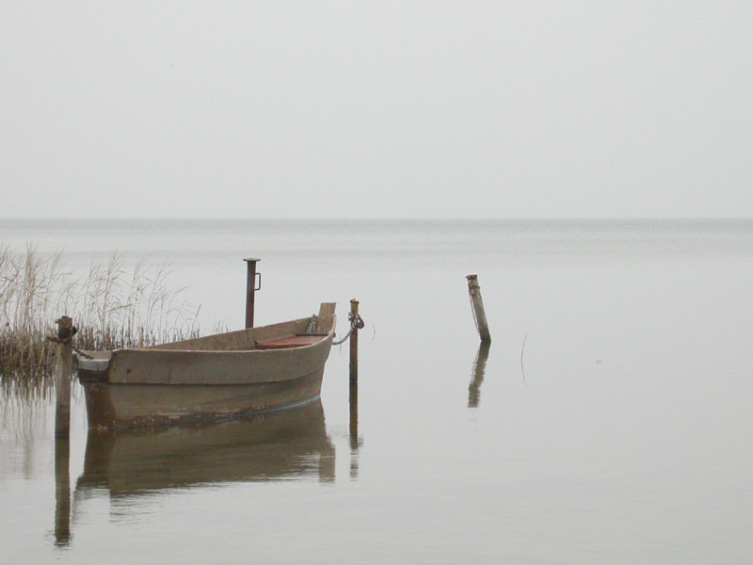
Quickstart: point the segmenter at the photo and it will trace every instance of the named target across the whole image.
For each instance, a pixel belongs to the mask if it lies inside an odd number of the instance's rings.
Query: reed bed
[[[56,333],[55,320],[64,314],[70,316],[79,330],[74,340],[77,349],[106,349],[147,346],[162,342],[197,337],[200,333],[196,323],[199,310],[180,298],[185,288],[174,288],[167,284],[171,270],[168,263],[153,264],[144,259],[129,262],[122,253],[114,253],[103,261],[91,263],[88,273],[75,273],[66,267],[63,252],[41,255],[31,245],[19,253],[4,245],[0,249],[0,381],[21,380],[30,383],[47,380],[53,366],[54,345],[44,338]]]

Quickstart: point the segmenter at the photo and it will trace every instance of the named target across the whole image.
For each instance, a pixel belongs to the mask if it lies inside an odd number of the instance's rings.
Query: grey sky
[[[73,216],[150,217],[684,217],[753,217],[753,3],[744,1],[520,2],[276,2],[27,2],[6,0],[0,18],[0,123],[1,217]]]

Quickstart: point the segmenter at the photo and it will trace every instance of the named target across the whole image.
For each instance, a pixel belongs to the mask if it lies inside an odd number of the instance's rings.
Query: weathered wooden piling
[[[468,285],[474,318],[482,343],[491,343],[491,338],[487,320],[480,291],[480,288],[476,274],[466,276]]]
[[[256,263],[261,259],[253,258],[247,258],[243,260],[247,263],[246,307],[245,328],[252,328],[254,324],[254,316],[255,292],[261,289],[261,273],[257,273],[256,268]]]
[[[357,389],[358,379],[358,329],[359,329],[357,321],[360,319],[359,314],[359,303],[355,298],[350,301],[351,306],[350,315],[351,324],[350,343],[350,362],[349,366],[350,382],[351,387],[355,386]]]
[[[68,438],[70,431],[70,402],[72,355],[73,347],[73,337],[77,331],[70,317],[63,316],[56,321],[58,328],[57,336],[47,337],[51,341],[57,343],[54,376],[55,380],[56,398],[55,437],[60,438]]]
[[[351,301],[351,308],[349,317],[351,326],[349,340],[350,340],[349,347],[350,358],[349,369],[349,395],[350,417],[350,432],[351,444],[357,443],[358,431],[358,334],[360,317],[359,316],[359,302],[353,298]]]

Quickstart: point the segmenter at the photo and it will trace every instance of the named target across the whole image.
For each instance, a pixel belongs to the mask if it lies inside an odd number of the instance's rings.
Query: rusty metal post
[[[346,339],[350,339],[349,350],[350,355],[349,364],[349,424],[351,455],[350,475],[352,479],[357,479],[358,475],[358,453],[362,442],[359,438],[358,431],[358,330],[364,327],[364,323],[359,314],[359,303],[356,299],[352,299],[349,317],[350,328],[347,335],[340,343]]]
[[[252,328],[254,324],[254,312],[255,292],[261,288],[261,273],[256,273],[256,263],[261,259],[253,258],[247,258],[243,260],[247,263],[247,274],[246,303],[245,328]],[[259,284],[257,288],[257,276]]]
[[[473,313],[476,324],[482,343],[490,343],[491,339],[488,325],[476,273],[467,276],[469,292],[473,309]]]
[[[349,340],[350,340],[350,382],[351,388],[355,386],[357,391],[358,377],[358,327],[354,324],[352,324],[352,329]],[[351,321],[358,320],[359,314],[359,302],[355,299],[350,300],[351,308],[350,315]]]
[[[351,455],[351,476],[357,479],[358,471],[358,461],[357,454],[360,445],[358,435],[358,338],[359,302],[352,298],[350,315],[351,331],[349,339],[350,352],[349,405],[349,424]]]
[[[72,340],[76,330],[70,317],[64,316],[57,320],[58,328],[58,336],[49,339],[57,343],[54,375],[55,379],[56,399],[55,432],[55,438],[68,438],[70,431],[70,408],[72,355],[73,347]]]

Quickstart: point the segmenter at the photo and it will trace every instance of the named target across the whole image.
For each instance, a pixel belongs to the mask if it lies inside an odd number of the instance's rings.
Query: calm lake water
[[[338,302],[338,334],[346,332],[349,300],[357,297],[366,326],[360,333],[360,380],[357,431],[350,427],[347,344],[333,348],[325,374],[321,403],[277,418],[107,439],[89,438],[80,388],[75,384],[69,460],[55,460],[53,391],[4,392],[0,422],[0,563],[321,563],[680,564],[753,563],[753,222],[304,222],[128,221],[110,222],[0,221],[0,241],[21,252],[30,243],[42,254],[63,250],[66,268],[83,271],[118,250],[129,260],[172,261],[170,280],[199,311],[202,328],[243,326],[246,257],[261,257],[262,287],[256,302],[257,325],[314,314],[323,300]],[[478,274],[493,341],[488,351],[480,350],[464,275]]]

